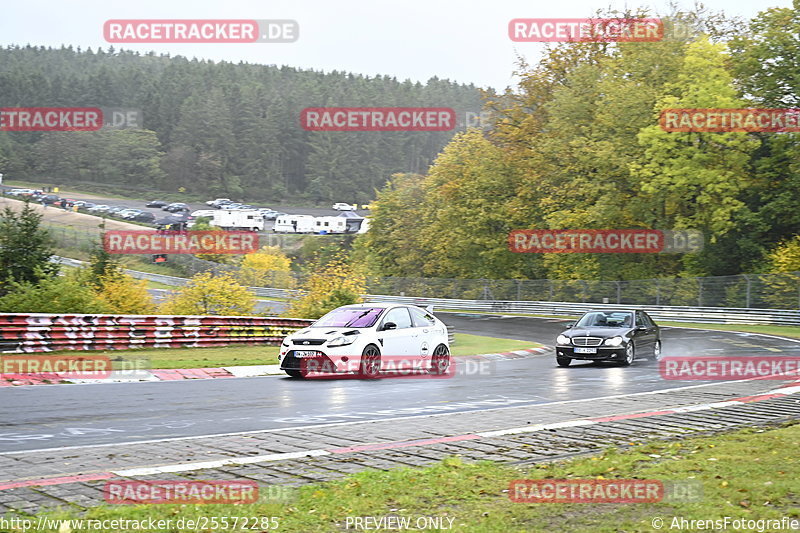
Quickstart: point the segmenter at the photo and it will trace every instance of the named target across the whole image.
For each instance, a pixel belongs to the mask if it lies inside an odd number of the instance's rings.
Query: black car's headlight
[[[340,336],[333,339],[328,343],[328,347],[339,347],[349,345],[353,343],[358,337],[358,335],[350,335],[346,336]]]
[[[605,340],[604,344],[608,346],[621,346],[624,340],[621,336],[616,336]]]
[[[571,339],[568,337],[564,335],[559,335],[556,340],[558,344],[567,344],[567,345],[571,343]]]

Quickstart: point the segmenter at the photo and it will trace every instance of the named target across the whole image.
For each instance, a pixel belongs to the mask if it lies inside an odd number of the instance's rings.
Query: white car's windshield
[[[364,328],[373,326],[382,312],[386,309],[383,308],[361,307],[356,308],[340,308],[332,311],[320,318],[312,327],[343,327]]]
[[[607,312],[591,312],[584,315],[577,323],[574,327],[614,327],[618,328],[631,326],[633,318],[632,313],[615,311],[609,311]]]

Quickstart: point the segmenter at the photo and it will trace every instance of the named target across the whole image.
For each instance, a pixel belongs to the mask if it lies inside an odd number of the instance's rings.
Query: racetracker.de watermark
[[[701,500],[703,495],[702,483],[698,480],[655,480],[625,479],[520,479],[510,481],[508,493],[510,501],[521,503],[653,503],[665,501],[674,502],[696,502]]]
[[[312,107],[303,109],[300,116],[300,124],[303,129],[309,131],[449,131],[455,128],[457,124],[456,112],[452,108],[437,107],[423,108],[401,107],[354,107],[350,108],[338,107]]]
[[[139,129],[143,127],[143,116],[141,110],[124,108],[74,107],[2,107],[0,111],[0,131],[88,131],[130,129]]]
[[[761,379],[777,380],[800,376],[800,357],[791,356],[713,357],[665,357],[659,361],[659,373],[664,380],[728,380]]]
[[[104,249],[111,254],[246,254],[256,252],[259,247],[259,239],[256,233],[244,231],[204,231],[170,232],[138,231],[119,230],[105,232],[103,236]]]
[[[251,504],[259,501],[259,486],[257,482],[252,480],[230,481],[190,481],[156,480],[140,481],[128,480],[107,481],[103,489],[104,498],[107,503],[118,505],[126,504],[130,505],[151,504]]]
[[[584,230],[519,229],[510,231],[508,238],[509,250],[515,253],[687,253],[702,250],[704,241],[702,233],[694,230],[656,230],[648,229]]]
[[[660,19],[652,18],[608,18],[586,19],[563,19],[553,18],[531,19],[516,18],[508,22],[508,35],[511,40],[517,42],[650,42],[661,41],[664,37],[664,27]]]
[[[386,379],[396,378],[427,379],[444,379],[454,377],[457,372],[456,367],[466,365],[466,361],[457,363],[454,358],[440,358],[428,355],[381,355],[379,363],[375,366],[370,366],[369,356],[355,355],[327,355],[314,350],[293,351],[293,357],[299,361],[298,367],[301,373],[308,378],[327,379],[343,377]],[[492,373],[494,368],[491,361],[471,361],[468,369],[462,367],[462,373],[468,371],[474,373]]]
[[[51,375],[61,379],[101,379],[110,378],[112,371],[112,364],[109,356],[95,355],[75,355],[45,356],[19,355],[1,355],[0,360],[0,379],[10,379],[23,378],[27,376],[39,376],[43,374]]]
[[[737,132],[760,132],[769,133],[792,132],[800,132],[800,108],[744,108],[740,109],[732,108],[672,108],[662,110],[659,121],[661,129],[668,132],[710,132],[714,133]]]
[[[296,20],[284,19],[267,20],[245,19],[211,19],[203,20],[181,19],[113,19],[105,22],[103,28],[104,39],[110,43],[284,43],[291,43],[299,39],[299,25]]]

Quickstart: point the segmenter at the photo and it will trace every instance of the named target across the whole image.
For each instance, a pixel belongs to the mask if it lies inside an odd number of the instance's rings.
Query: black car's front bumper
[[[625,359],[625,354],[626,346],[623,344],[616,347],[607,346],[587,347],[576,347],[579,348],[585,348],[594,349],[596,353],[575,353],[575,346],[560,345],[556,346],[556,355],[560,357],[583,360],[614,361]]]

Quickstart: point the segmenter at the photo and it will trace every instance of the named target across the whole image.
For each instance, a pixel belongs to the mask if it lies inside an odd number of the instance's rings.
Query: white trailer
[[[242,230],[263,231],[265,225],[263,216],[258,210],[228,210],[224,209],[215,211],[214,210],[212,219],[209,223],[214,226],[224,229]]]
[[[277,233],[314,233],[315,229],[315,218],[311,215],[282,215],[276,218],[273,230]]]
[[[323,216],[314,218],[314,232],[321,234],[342,234],[348,232],[348,226],[347,219],[339,216]]]

